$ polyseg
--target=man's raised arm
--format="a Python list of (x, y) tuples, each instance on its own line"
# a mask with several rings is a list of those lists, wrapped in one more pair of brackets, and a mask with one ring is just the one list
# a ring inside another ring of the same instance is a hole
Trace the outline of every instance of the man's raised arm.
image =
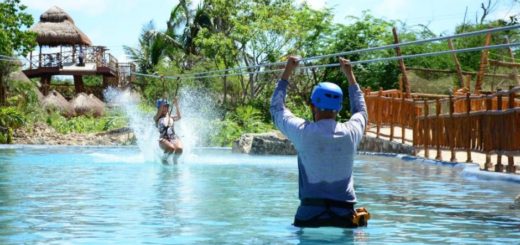
[(353, 72), (352, 67), (349, 60), (340, 57), (340, 66), (342, 71), (346, 77), (349, 82), (349, 88), (348, 88), (350, 104), (352, 116), (348, 123), (352, 126), (354, 130), (353, 134), (355, 137), (356, 142), (359, 142), (363, 136), (366, 125), (368, 122), (368, 116), (367, 109), (363, 94), (357, 82)]
[(289, 83), (289, 78), (293, 72), (296, 67), (298, 66), (299, 60), (297, 57), (291, 56), (288, 59), (287, 64), (281, 78), (278, 82), (276, 87), (273, 93), (271, 100), (270, 112), (274, 123), (277, 128), (285, 135), (290, 139), (294, 139), (298, 135), (298, 131), (305, 121), (305, 120), (294, 116), (285, 106), (286, 89)]

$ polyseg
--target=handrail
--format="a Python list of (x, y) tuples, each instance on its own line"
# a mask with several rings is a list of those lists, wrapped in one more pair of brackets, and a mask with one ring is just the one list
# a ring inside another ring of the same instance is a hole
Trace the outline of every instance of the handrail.
[[(507, 166), (502, 165), (499, 159), (494, 170), (500, 172), (505, 171), (513, 173), (517, 171), (512, 158), (520, 154), (520, 102), (518, 98), (520, 91), (520, 85), (509, 90), (499, 91), (491, 95), (480, 95), (450, 96), (446, 98), (427, 99), (423, 100), (391, 97), (387, 93), (397, 93), (393, 90), (378, 91), (376, 96), (373, 92), (365, 92), (365, 98), (368, 112), (369, 124), (367, 132), (375, 133), (377, 137), (388, 137), (392, 140), (399, 139), (405, 144), (404, 128), (412, 129), (413, 135), (412, 143), (414, 147), (424, 149), (426, 158), (430, 149), (437, 149), (437, 158), (441, 158), (440, 149), (451, 149), (451, 160), (455, 161), (455, 150), (463, 150), (467, 152), (467, 161), (472, 162), (471, 151), (484, 152), (488, 156), (492, 153), (498, 154), (497, 159), (506, 154), (509, 160)], [(401, 138), (393, 135), (395, 125), (401, 127), (402, 131)], [(390, 134), (382, 133), (380, 128), (384, 126), (390, 126)], [(486, 161), (485, 168), (490, 170), (493, 166), (490, 161)], [(375, 130), (370, 125), (375, 125)]]

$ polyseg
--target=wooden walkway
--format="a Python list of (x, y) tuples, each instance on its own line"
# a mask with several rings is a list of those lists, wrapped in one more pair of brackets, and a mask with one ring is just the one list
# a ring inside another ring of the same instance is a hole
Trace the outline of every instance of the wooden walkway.
[(515, 159), (520, 160), (520, 86), (506, 91), (502, 91), (491, 95), (471, 96), (456, 96), (422, 95), (412, 94), (410, 98), (406, 98), (403, 94), (396, 90), (372, 92), (365, 91), (370, 125), (367, 129), (367, 134), (397, 142), (413, 145), (422, 156), (441, 160), (465, 162), (476, 162), (480, 164), (482, 169), (499, 172), (518, 173), (518, 162), (515, 166)]

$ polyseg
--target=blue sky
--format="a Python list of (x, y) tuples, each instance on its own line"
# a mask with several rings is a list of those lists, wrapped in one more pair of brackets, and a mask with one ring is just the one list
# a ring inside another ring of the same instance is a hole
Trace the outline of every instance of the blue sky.
[[(90, 37), (94, 45), (106, 45), (119, 60), (126, 60), (122, 47), (123, 45), (136, 46), (142, 26), (152, 19), (159, 29), (164, 29), (166, 21), (172, 8), (177, 4), (179, 0), (21, 0), (22, 4), (28, 6), (27, 12), (31, 14), (37, 23), (41, 14), (52, 6), (59, 6), (72, 16), (77, 26)], [(475, 22), (475, 16), (482, 13), (479, 0), (439, 0), (433, 1), (413, 0), (309, 0), (307, 2), (314, 8), (332, 7), (336, 22), (347, 23), (347, 16), (359, 16), (363, 10), (370, 10), (374, 16), (387, 19), (398, 19), (404, 21), (409, 25), (426, 24), (437, 34), (444, 33), (449, 34), (453, 32), (455, 25), (462, 23), (467, 6), (468, 8), (467, 21)], [(512, 0), (493, 0), (496, 4), (489, 19), (505, 18), (514, 13), (520, 12), (520, 4), (511, 4)], [(202, 0), (195, 0), (194, 5)]]

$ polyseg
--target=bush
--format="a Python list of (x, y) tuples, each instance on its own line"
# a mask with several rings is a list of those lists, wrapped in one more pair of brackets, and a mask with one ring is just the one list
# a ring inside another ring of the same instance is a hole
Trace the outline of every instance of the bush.
[(114, 129), (123, 127), (127, 125), (127, 121), (125, 118), (118, 116), (108, 116), (99, 118), (95, 118), (86, 116), (81, 116), (68, 119), (64, 117), (57, 113), (52, 113), (47, 116), (46, 123), (54, 128), (58, 132), (63, 134), (75, 132), (78, 133), (87, 133), (100, 132)]
[(19, 128), (19, 127), (23, 126), (26, 122), (25, 118), (22, 113), (18, 111), (15, 107), (5, 107), (0, 109), (0, 144), (8, 144), (12, 143), (13, 129)]
[(242, 132), (242, 130), (238, 124), (232, 120), (226, 119), (227, 120), (219, 121), (215, 121), (214, 124), (215, 125), (218, 133), (210, 136), (210, 141), (211, 145), (224, 146), (231, 146), (231, 144), (241, 136)]
[(273, 129), (273, 124), (263, 121), (263, 116), (259, 110), (250, 105), (246, 105), (237, 107), (234, 112), (229, 113), (224, 120), (215, 122), (217, 126), (216, 134), (212, 136), (210, 141), (213, 145), (226, 146), (230, 146), (234, 141), (239, 139), (242, 134), (247, 133), (257, 133), (269, 131)]
[(0, 108), (0, 126), (12, 128), (17, 128), (23, 126), (25, 123), (25, 119), (22, 113), (18, 111), (15, 107), (3, 107), (5, 108)]

